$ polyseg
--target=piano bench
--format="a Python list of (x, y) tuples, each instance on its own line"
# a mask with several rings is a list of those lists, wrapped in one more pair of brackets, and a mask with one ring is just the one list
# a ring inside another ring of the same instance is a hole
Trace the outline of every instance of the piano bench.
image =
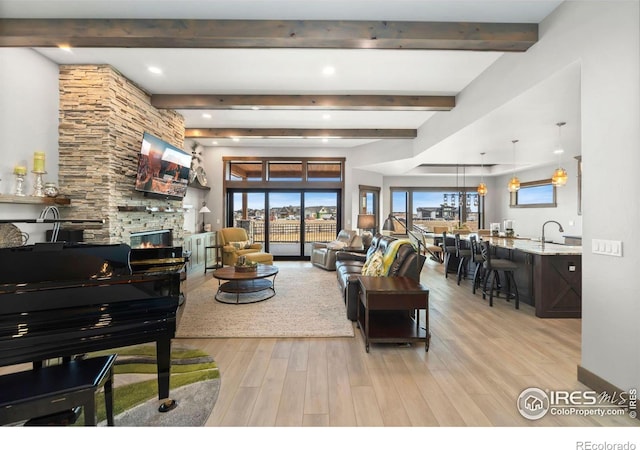
[(117, 355), (106, 356), (75, 360), (56, 365), (8, 374), (0, 376), (0, 425), (10, 424), (71, 409), (79, 406), (83, 406), (85, 426), (97, 426), (95, 398), (97, 390), (104, 386), (105, 404), (108, 425), (113, 427), (113, 365)]

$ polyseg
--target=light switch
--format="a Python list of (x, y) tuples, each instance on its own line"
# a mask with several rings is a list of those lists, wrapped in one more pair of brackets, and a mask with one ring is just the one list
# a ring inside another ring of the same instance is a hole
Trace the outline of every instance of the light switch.
[(611, 256), (615, 256), (622, 257), (622, 241), (605, 240), (597, 239), (592, 239), (592, 253), (606, 255)]
[(611, 255), (613, 256), (617, 256), (622, 257), (622, 241), (611, 241), (612, 249)]

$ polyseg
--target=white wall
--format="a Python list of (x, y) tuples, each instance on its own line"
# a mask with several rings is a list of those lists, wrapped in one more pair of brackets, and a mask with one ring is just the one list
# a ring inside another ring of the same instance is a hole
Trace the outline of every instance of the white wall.
[(379, 223), (381, 228), (387, 214), (381, 213), (385, 210), (383, 196), (384, 191), (383, 186), (383, 176), (378, 173), (354, 168), (348, 172), (349, 183), (352, 187), (351, 191), (347, 190), (344, 196), (350, 196), (350, 201), (353, 208), (345, 211), (347, 219), (343, 228), (350, 229), (357, 229), (357, 217), (360, 212), (359, 186), (362, 185), (375, 187), (379, 187), (381, 190)]
[[(580, 7), (581, 15), (574, 20), (580, 21), (583, 43), (583, 104), (582, 113), (584, 234), (586, 249), (593, 238), (623, 240), (624, 257), (616, 258), (586, 253), (583, 257), (583, 338), (582, 366), (623, 389), (640, 386), (640, 314), (638, 266), (640, 259), (640, 241), (636, 238), (640, 214), (637, 201), (640, 191), (637, 175), (640, 164), (640, 35), (639, 31), (640, 11), (639, 2), (629, 2), (615, 9), (607, 2), (601, 6), (588, 3)], [(594, 30), (600, 30), (594, 37)]]
[[(26, 188), (25, 192), (28, 196), (33, 191), (33, 176), (30, 172), (33, 168), (33, 154), (36, 150), (45, 152), (45, 169), (48, 173), (44, 177), (45, 181), (58, 182), (58, 66), (30, 49), (0, 48), (0, 134), (2, 141), (0, 148), (0, 194), (14, 194), (14, 184), (13, 167), (19, 164), (26, 165), (29, 172), (26, 178)], [(0, 203), (0, 219), (36, 219), (44, 207), (41, 205), (29, 205)], [(45, 225), (15, 223), (19, 228), (30, 235), (29, 243), (45, 240), (45, 230), (52, 227)]]

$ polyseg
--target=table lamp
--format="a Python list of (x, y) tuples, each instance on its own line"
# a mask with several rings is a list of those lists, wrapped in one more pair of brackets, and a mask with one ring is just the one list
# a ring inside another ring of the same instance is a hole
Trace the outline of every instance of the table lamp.
[(211, 212), (208, 207), (207, 208), (205, 201), (204, 203), (203, 201), (202, 206), (199, 211), (202, 215), (202, 223), (201, 232), (204, 232), (205, 230), (205, 213), (207, 213)]
[(358, 214), (357, 219), (357, 228), (366, 231), (370, 231), (375, 228), (375, 216), (372, 214)]

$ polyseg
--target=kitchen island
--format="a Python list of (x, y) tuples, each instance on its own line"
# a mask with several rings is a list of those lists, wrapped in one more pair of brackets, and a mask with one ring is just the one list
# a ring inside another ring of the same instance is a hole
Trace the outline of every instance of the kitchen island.
[(535, 313), (537, 317), (548, 318), (581, 318), (581, 261), (582, 247), (578, 246), (544, 243), (535, 240), (491, 237), (485, 237), (490, 243), (497, 257), (510, 259), (518, 265), (515, 275), (521, 302), (527, 303), (535, 307)]

